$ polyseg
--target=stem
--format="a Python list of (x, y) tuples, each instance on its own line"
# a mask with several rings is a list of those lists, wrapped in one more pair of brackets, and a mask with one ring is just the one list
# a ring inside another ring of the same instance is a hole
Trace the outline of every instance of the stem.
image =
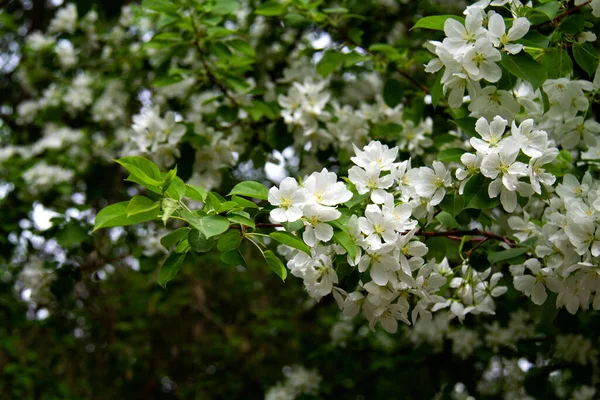
[(204, 56), (204, 52), (199, 42), (199, 35), (200, 33), (197, 28), (195, 21), (193, 17), (191, 17), (191, 22), (194, 30), (195, 38), (193, 42), (198, 53), (201, 62), (211, 83), (218, 87), (225, 96), (231, 101), (233, 105), (239, 108), (239, 104), (229, 93), (222, 83), (218, 80), (216, 76), (209, 66)]
[(554, 18), (554, 19), (533, 25), (530, 29), (533, 30), (533, 29), (537, 29), (547, 24), (551, 23), (555, 26), (564, 18), (569, 15), (572, 14), (587, 5), (591, 5), (591, 0), (589, 0), (581, 4), (570, 9), (566, 10), (562, 13)]

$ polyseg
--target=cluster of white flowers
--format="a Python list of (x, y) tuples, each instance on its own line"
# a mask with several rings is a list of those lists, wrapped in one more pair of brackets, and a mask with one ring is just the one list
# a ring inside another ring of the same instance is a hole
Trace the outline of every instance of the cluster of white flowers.
[[(542, 194), (542, 185), (547, 188), (554, 183), (556, 178), (544, 169), (544, 165), (551, 163), (560, 153), (545, 131), (536, 129), (533, 119), (524, 120), (518, 127), (513, 120), (510, 133), (505, 135), (507, 121), (500, 116), (496, 116), (491, 122), (482, 117), (478, 119), (475, 128), (481, 138), (471, 137), (470, 143), (477, 153), (465, 153), (460, 157), (464, 167), (457, 169), (456, 175), (459, 180), (463, 180), (479, 172), (492, 180), (488, 188), (488, 193), (490, 198), (500, 197), (500, 201), (504, 209), (508, 212), (513, 212), (517, 207), (517, 194), (527, 197), (535, 193)], [(528, 159), (528, 164), (516, 160), (521, 154), (521, 159)], [(529, 182), (521, 181), (523, 177), (529, 178)]]
[(45, 161), (41, 161), (23, 173), (22, 177), (25, 182), (28, 189), (32, 194), (39, 194), (39, 193), (47, 190), (52, 187), (65, 182), (70, 182), (74, 178), (75, 172), (72, 170), (66, 169), (62, 167), (53, 165), (48, 165)]
[(284, 374), (286, 378), (283, 383), (279, 383), (268, 390), (265, 396), (265, 400), (293, 400), (298, 397), (304, 395), (317, 395), (319, 390), (320, 383), (322, 379), (317, 370), (308, 370), (302, 366), (298, 365), (295, 365), (291, 367), (284, 367)]
[(524, 217), (512, 216), (509, 220), (510, 225), (520, 233), (522, 239), (536, 238), (535, 254), (536, 258), (529, 259), (523, 264), (511, 266), (515, 287), (529, 297), (535, 304), (542, 304), (549, 298), (545, 288), (558, 294), (556, 302), (557, 306), (563, 306), (573, 315), (579, 308), (588, 309), (591, 304), (595, 310), (600, 309), (600, 281), (597, 268), (600, 263), (600, 232), (598, 220), (600, 213), (600, 203), (597, 199), (600, 188), (598, 182), (587, 172), (581, 181), (571, 174), (565, 175), (546, 205), (540, 218), (541, 226), (532, 222), (528, 213)]
[[(426, 67), (426, 71), (433, 73), (445, 68), (441, 81), (443, 85), (444, 93), (449, 92), (448, 100), (451, 107), (456, 108), (462, 106), (465, 89), (468, 89), (473, 106), (481, 102), (480, 96), (495, 93), (499, 96), (497, 101), (503, 103), (501, 94), (494, 91), (483, 93), (479, 81), (483, 80), (492, 83), (498, 82), (502, 76), (502, 71), (498, 63), (501, 59), (501, 50), (511, 54), (517, 54), (523, 49), (523, 45), (514, 42), (526, 35), (530, 27), (530, 23), (526, 17), (520, 17), (515, 19), (511, 28), (507, 32), (503, 16), (492, 11), (486, 13), (483, 7), (472, 6), (467, 9), (464, 24), (454, 18), (448, 18), (443, 26), (446, 37), (442, 42), (430, 41), (428, 48), (439, 57), (433, 59)], [(475, 113), (481, 114), (481, 110), (471, 110)], [(487, 28), (483, 25), (487, 21)]]
[(75, 4), (71, 3), (64, 7), (60, 8), (56, 13), (53, 18), (50, 22), (48, 30), (49, 33), (68, 33), (73, 34), (77, 26), (78, 13)]
[(145, 155), (150, 156), (155, 163), (160, 166), (165, 167), (173, 165), (175, 157), (179, 157), (179, 144), (186, 131), (185, 125), (177, 123), (175, 114), (171, 111), (167, 112), (163, 119), (160, 115), (160, 111), (158, 107), (142, 109), (140, 113), (133, 116), (132, 135), (127, 147), (124, 150), (124, 155)]
[[(400, 104), (393, 108), (388, 106), (380, 95), (375, 96), (375, 103), (361, 101), (357, 109), (347, 104), (341, 104), (336, 100), (330, 101), (331, 95), (327, 90), (328, 80), (319, 80), (315, 77), (305, 79), (303, 85), (295, 81), (288, 91), (288, 95), (279, 95), (278, 102), (282, 108), (281, 115), (285, 122), (296, 134), (295, 142), (301, 145), (311, 143), (303, 148), (313, 152), (326, 149), (330, 146), (351, 151), (354, 144), (364, 145), (369, 141), (370, 133), (373, 124), (391, 124), (400, 126), (401, 131), (398, 135), (397, 144), (401, 151), (406, 151), (419, 155), (423, 155), (425, 149), (432, 146), (433, 142), (430, 136), (433, 130), (433, 124), (432, 119), (428, 117), (416, 123), (409, 119), (405, 119), (403, 105)], [(375, 81), (380, 78), (376, 76)]]
[[(434, 162), (434, 168), (425, 167), (411, 168), (409, 161), (396, 162), (398, 147), (391, 148), (376, 141), (361, 149), (355, 148), (356, 156), (351, 159), (356, 165), (349, 170), (349, 180), (355, 187), (358, 195), (363, 195), (370, 201), (359, 215), (344, 215), (334, 207), (349, 201), (353, 195), (342, 182), (338, 182), (336, 174), (325, 169), (307, 177), (301, 186), (293, 177), (284, 178), (279, 187), (269, 189), (269, 202), (276, 207), (270, 214), (275, 222), (293, 222), (302, 219), (305, 225), (302, 239), (311, 249), (311, 255), (299, 251), (281, 250), (288, 259), (287, 265), (292, 274), (303, 279), (309, 295), (317, 299), (332, 292), (347, 316), (354, 316), (362, 310), (372, 327), (379, 321), (387, 331), (395, 332), (398, 319), (410, 325), (408, 314), (410, 307), (409, 298), (416, 296), (411, 318), (413, 323), (420, 317), (431, 318), (431, 312), (449, 307), (452, 315), (462, 320), (468, 313), (494, 313), (494, 298), (506, 292), (506, 287), (497, 286), (501, 273), (491, 273), (491, 269), (479, 273), (466, 263), (457, 271), (451, 270), (446, 259), (437, 264), (434, 259), (426, 263), (423, 257), (428, 251), (427, 246), (417, 239), (417, 221), (412, 217), (421, 218), (433, 214), (435, 205), (439, 204), (452, 184), (451, 174), (441, 162)], [(357, 290), (349, 294), (342, 289), (334, 286), (339, 281), (333, 263), (336, 254), (345, 254), (345, 250), (332, 241), (334, 234), (333, 224), (342, 222), (358, 249), (355, 258), (347, 257), (347, 262), (361, 273), (362, 280)], [(449, 280), (453, 298), (440, 297), (437, 292)], [(397, 193), (398, 203), (392, 193)]]

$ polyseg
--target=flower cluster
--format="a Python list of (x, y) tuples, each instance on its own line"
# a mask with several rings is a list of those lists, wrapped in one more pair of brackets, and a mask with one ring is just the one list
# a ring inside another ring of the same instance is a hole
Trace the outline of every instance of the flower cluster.
[[(436, 72), (445, 67), (441, 81), (443, 85), (444, 93), (449, 91), (448, 102), (451, 107), (456, 108), (462, 106), (465, 88), (467, 88), (471, 97), (472, 104), (478, 104), (478, 97), (492, 94), (481, 90), (480, 80), (491, 83), (498, 82), (502, 76), (502, 71), (498, 63), (502, 59), (501, 50), (511, 54), (517, 54), (523, 49), (523, 45), (514, 42), (525, 36), (529, 30), (530, 24), (527, 18), (521, 17), (515, 19), (511, 28), (506, 31), (504, 19), (501, 15), (492, 11), (487, 14), (482, 7), (474, 6), (467, 9), (464, 23), (450, 17), (445, 21), (444, 30), (446, 37), (442, 42), (433, 41), (429, 42), (429, 49), (439, 58), (434, 58), (426, 67), (426, 72)], [(498, 101), (503, 102), (501, 96)], [(486, 21), (488, 26), (483, 26)]]
[[(434, 168), (425, 167), (411, 168), (409, 161), (396, 162), (398, 151), (374, 140), (362, 149), (355, 148), (354, 165), (348, 172), (348, 180), (357, 191), (354, 195), (342, 182), (338, 182), (336, 174), (325, 169), (306, 178), (301, 186), (294, 178), (285, 178), (279, 187), (269, 189), (269, 202), (276, 208), (271, 211), (271, 218), (277, 222), (294, 222), (302, 219), (304, 226), (302, 239), (311, 249), (311, 255), (281, 246), (281, 251), (288, 259), (287, 265), (292, 274), (303, 279), (309, 295), (317, 299), (332, 292), (346, 315), (353, 316), (362, 311), (373, 327), (378, 321), (390, 332), (396, 331), (398, 320), (409, 324), (410, 299), (414, 299), (411, 317), (413, 323), (420, 318), (431, 318), (431, 312), (448, 307), (453, 315), (462, 320), (467, 313), (494, 313), (494, 298), (506, 292), (506, 287), (497, 286), (502, 274), (487, 271), (478, 272), (466, 263), (457, 271), (452, 270), (445, 259), (438, 263), (433, 260), (426, 262), (427, 246), (418, 239), (418, 218), (428, 219), (453, 185), (451, 174), (441, 162), (434, 162)], [(335, 267), (336, 255), (347, 254), (347, 263), (356, 269), (361, 278), (357, 289), (350, 293), (336, 286), (340, 282)], [(347, 233), (357, 250), (351, 255), (335, 237), (334, 227)], [(362, 206), (348, 209), (341, 206), (355, 196), (363, 199)], [(451, 277), (450, 288), (453, 295), (448, 298), (440, 296), (439, 291)]]

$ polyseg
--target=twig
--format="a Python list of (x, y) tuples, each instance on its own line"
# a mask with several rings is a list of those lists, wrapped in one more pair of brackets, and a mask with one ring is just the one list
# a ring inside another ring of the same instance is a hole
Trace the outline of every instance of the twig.
[[(415, 236), (431, 237), (446, 237), (455, 240), (460, 240), (464, 236), (476, 236), (468, 239), (469, 241), (478, 242), (477, 248), (484, 242), (490, 239), (501, 241), (511, 246), (515, 244), (513, 240), (505, 236), (491, 232), (477, 229), (473, 229), (471, 230), (461, 230), (439, 231), (426, 231), (418, 230), (415, 234)], [(255, 228), (272, 228), (283, 227), (283, 224), (265, 223), (257, 223)], [(230, 229), (240, 229), (240, 225), (230, 225)], [(400, 234), (406, 234), (410, 231), (404, 231)]]
[(563, 19), (567, 16), (574, 13), (575, 12), (587, 5), (591, 5), (591, 0), (589, 0), (579, 5), (565, 11), (553, 19), (540, 23), (534, 25), (530, 28), (531, 30), (540, 28), (541, 27), (547, 24), (551, 23), (555, 26)]
[(230, 95), (226, 87), (219, 81), (214, 73), (209, 66), (204, 56), (204, 52), (199, 42), (199, 32), (195, 23), (195, 22), (192, 16), (191, 21), (194, 31), (195, 37), (193, 42), (198, 53), (201, 62), (211, 83), (218, 87), (225, 96), (231, 101), (234, 106), (239, 107), (239, 103)]

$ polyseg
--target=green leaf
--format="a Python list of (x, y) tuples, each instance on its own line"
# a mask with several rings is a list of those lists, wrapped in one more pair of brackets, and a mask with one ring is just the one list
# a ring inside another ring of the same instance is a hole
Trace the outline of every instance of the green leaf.
[(201, 219), (198, 215), (190, 211), (184, 209), (180, 209), (179, 212), (180, 216), (194, 228), (198, 230), (202, 230), (203, 229)]
[(222, 252), (226, 252), (238, 248), (240, 244), (241, 240), (241, 232), (238, 230), (231, 230), (222, 235), (219, 239), (217, 243), (217, 249)]
[(152, 200), (144, 196), (134, 196), (130, 201), (127, 207), (126, 212), (127, 217), (131, 217), (133, 215), (137, 215), (137, 214), (150, 212), (159, 207), (159, 203)]
[(387, 44), (377, 43), (370, 46), (368, 50), (371, 52), (379, 52), (384, 54), (389, 60), (393, 61), (398, 60), (403, 58), (403, 55), (399, 53), (399, 51), (393, 47)]
[(335, 230), (333, 237), (334, 241), (340, 245), (346, 250), (351, 259), (355, 259), (358, 252), (357, 246), (353, 238), (349, 234), (345, 232), (340, 230)]
[(186, 185), (185, 193), (185, 197), (198, 201), (203, 202), (205, 201), (207, 194), (206, 190), (201, 187), (193, 185), (187, 184)]
[(529, 311), (531, 318), (536, 325), (546, 326), (550, 326), (558, 314), (558, 310), (556, 306), (557, 294), (552, 292), (548, 292), (548, 296), (545, 302), (541, 305), (537, 305), (530, 301), (529, 306)]
[(446, 195), (440, 204), (441, 209), (447, 212), (454, 217), (458, 215), (464, 208), (464, 200), (463, 196), (457, 195)]
[(316, 69), (319, 74), (325, 78), (341, 65), (343, 64), (344, 60), (344, 55), (332, 49), (326, 51), (321, 59), (317, 64)]
[(79, 244), (84, 241), (89, 237), (88, 233), (88, 229), (84, 228), (78, 224), (79, 222), (74, 221), (67, 224), (58, 231), (55, 237), (57, 241), (61, 246), (66, 247), (71, 247)]
[(186, 253), (175, 253), (169, 255), (161, 267), (158, 273), (158, 281), (159, 285), (166, 289), (166, 284), (170, 281), (175, 277), (179, 270), (186, 256)]
[(217, 197), (217, 193), (213, 192), (209, 192), (206, 197), (205, 204), (206, 204), (205, 211), (214, 211), (218, 213), (220, 209), (222, 201)]
[(235, 208), (239, 208), (239, 206), (236, 202), (232, 201), (225, 201), (220, 204), (217, 210), (217, 213), (223, 213), (231, 210)]
[(221, 259), (225, 264), (230, 265), (235, 265), (233, 266), (241, 265), (245, 267), (247, 267), (246, 261), (245, 260), (241, 254), (238, 249), (234, 249), (232, 250), (231, 250), (221, 254)]
[(536, 10), (541, 12), (545, 15), (551, 20), (555, 19), (554, 18), (557, 14), (560, 8), (560, 2), (556, 1), (549, 1), (547, 2), (539, 5), (534, 8)]
[(343, 205), (347, 206), (345, 207), (351, 208), (358, 204), (362, 202), (370, 196), (369, 192), (363, 194), (353, 193), (353, 197)]
[(231, 213), (233, 214), (228, 214), (227, 217), (230, 222), (235, 223), (242, 225), (251, 227), (252, 229), (256, 229), (255, 224), (253, 220), (240, 215), (235, 214)]
[(489, 263), (493, 264), (501, 261), (508, 260), (519, 256), (524, 254), (529, 250), (526, 248), (513, 248), (505, 250), (491, 253), (487, 256)]
[(213, 247), (215, 243), (215, 239), (211, 239), (207, 238), (203, 233), (196, 229), (194, 229), (189, 232), (188, 239), (189, 244), (192, 249), (193, 250), (200, 253), (210, 251)]
[(490, 199), (488, 193), (488, 187), (491, 180), (478, 173), (470, 178), (465, 185), (463, 193), (464, 196), (465, 208), (483, 209), (487, 209), (495, 207), (499, 204), (498, 198)]
[(458, 16), (452, 15), (437, 15), (435, 16), (430, 16), (421, 18), (411, 29), (411, 30), (419, 28), (430, 29), (435, 30), (444, 31), (444, 25), (447, 19), (451, 18), (461, 22), (464, 26), (465, 22), (464, 18)]
[(160, 241), (163, 246), (168, 250), (172, 246), (178, 243), (182, 239), (188, 236), (189, 232), (190, 232), (190, 228), (186, 227), (182, 227), (169, 233), (162, 237)]
[(522, 79), (531, 83), (534, 89), (540, 88), (547, 78), (547, 73), (546, 69), (527, 54), (522, 54), (512, 55), (504, 53), (500, 62), (500, 65), (510, 73)]
[(186, 195), (187, 191), (186, 185), (184, 181), (180, 178), (176, 176), (172, 181), (165, 193), (167, 196), (176, 200), (181, 200)]
[(598, 53), (596, 49), (588, 42), (581, 44), (574, 44), (572, 48), (573, 55), (577, 64), (589, 75), (587, 76), (592, 76), (596, 70), (598, 62)]
[[(222, 216), (212, 215), (208, 215), (201, 218), (198, 218), (199, 220), (198, 226), (193, 226), (199, 230), (208, 238), (221, 234), (229, 229), (229, 222), (226, 218)], [(185, 216), (187, 222), (188, 220)]]
[(303, 242), (300, 238), (290, 233), (281, 231), (271, 232), (269, 235), (272, 239), (290, 247), (297, 249), (304, 252), (311, 256), (310, 247)]
[(404, 129), (402, 125), (393, 123), (377, 123), (372, 125), (372, 135), (377, 138), (392, 139), (398, 139), (400, 136), (400, 134)]
[(125, 168), (130, 174), (127, 179), (127, 180), (138, 184), (158, 194), (162, 194), (162, 187), (164, 182), (164, 178), (155, 164), (143, 157), (137, 156), (132, 156), (128, 157), (125, 157), (115, 161)]
[(159, 211), (158, 207), (148, 212), (138, 214), (128, 217), (126, 211), (129, 204), (129, 201), (113, 204), (104, 208), (96, 215), (93, 232), (99, 229), (118, 226), (127, 226), (155, 219), (158, 217)]
[(354, 65), (360, 62), (364, 62), (370, 60), (371, 60), (371, 56), (366, 55), (362, 55), (357, 52), (353, 52), (355, 51), (349, 53), (343, 54), (343, 63), (345, 67), (349, 67)]
[(228, 196), (237, 195), (255, 198), (263, 200), (268, 200), (268, 189), (262, 184), (258, 182), (252, 181), (246, 181), (238, 184), (232, 189)]
[(541, 63), (547, 71), (547, 79), (557, 79), (570, 76), (573, 68), (572, 60), (567, 51), (560, 48), (553, 48), (548, 50), (540, 60)]
[(334, 7), (330, 8), (327, 8), (323, 9), (323, 12), (329, 14), (340, 14), (340, 13), (344, 14), (349, 12), (350, 11), (346, 8), (342, 7)]
[(234, 39), (226, 42), (227, 45), (236, 51), (237, 51), (247, 56), (252, 57), (256, 57), (256, 53), (254, 48), (247, 42), (245, 40), (239, 39)]
[(577, 34), (582, 32), (585, 28), (585, 16), (581, 14), (572, 14), (562, 19), (557, 31), (569, 34)]
[(287, 270), (281, 260), (270, 250), (263, 251), (263, 255), (267, 263), (273, 272), (275, 272), (284, 282), (287, 276)]
[(255, 203), (249, 200), (243, 198), (236, 195), (234, 195), (233, 197), (232, 195), (232, 200), (236, 202), (237, 204), (243, 208), (246, 208), (259, 209), (259, 206)]
[(275, 16), (283, 14), (287, 11), (287, 7), (277, 1), (267, 1), (259, 6), (256, 10), (255, 13), (259, 15), (270, 16)]
[(215, 6), (209, 11), (213, 14), (218, 15), (224, 15), (231, 14), (239, 8), (239, 3), (235, 0), (217, 0)]
[(180, 206), (179, 202), (173, 199), (169, 198), (163, 198), (161, 203), (162, 213), (162, 218), (161, 218), (165, 226), (168, 220), (172, 215), (172, 214), (180, 208)]
[(171, 1), (163, 0), (143, 0), (142, 5), (143, 9), (148, 9), (159, 12), (165, 12), (169, 13), (172, 12), (176, 12), (179, 8), (179, 6), (172, 4)]
[(287, 232), (294, 232), (304, 228), (304, 223), (300, 220), (296, 220), (298, 221), (290, 222), (283, 222), (282, 225)]
[(475, 130), (476, 119), (471, 117), (464, 117), (466, 118), (461, 118), (452, 120), (451, 122), (455, 123), (462, 131), (470, 137), (479, 137), (479, 135)]
[(441, 211), (440, 213), (436, 215), (435, 219), (439, 221), (445, 228), (450, 229), (456, 229), (460, 227), (455, 218), (455, 217), (448, 212), (445, 211)]
[(461, 156), (467, 152), (466, 150), (459, 148), (451, 148), (440, 151), (438, 154), (437, 159), (438, 160), (444, 162), (459, 162), (461, 158)]
[(385, 102), (390, 108), (394, 108), (401, 103), (404, 97), (404, 90), (402, 84), (398, 80), (392, 79), (388, 79), (385, 83), (383, 90), (383, 97)]

